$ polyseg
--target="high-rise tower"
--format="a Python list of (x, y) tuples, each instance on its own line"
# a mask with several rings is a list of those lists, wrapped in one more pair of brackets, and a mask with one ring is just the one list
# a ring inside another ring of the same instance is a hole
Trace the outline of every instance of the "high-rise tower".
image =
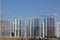
[(39, 38), (40, 36), (40, 25), (39, 21), (40, 23), (39, 18), (33, 18), (31, 19), (30, 20), (30, 38)]
[(26, 20), (24, 19), (15, 19), (15, 36), (18, 37), (26, 37)]
[(55, 18), (53, 17), (46, 17), (48, 18), (44, 18), (44, 36), (47, 37), (54, 37), (55, 35)]

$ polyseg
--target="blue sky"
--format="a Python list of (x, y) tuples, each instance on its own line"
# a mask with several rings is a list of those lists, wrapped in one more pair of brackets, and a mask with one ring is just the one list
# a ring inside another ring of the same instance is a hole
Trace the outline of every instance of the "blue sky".
[(3, 18), (11, 19), (20, 18), (27, 18), (36, 17), (41, 18), (43, 14), (44, 15), (46, 16), (54, 14), (58, 16), (56, 17), (60, 19), (59, 16), (60, 18), (60, 0), (2, 0), (2, 12)]

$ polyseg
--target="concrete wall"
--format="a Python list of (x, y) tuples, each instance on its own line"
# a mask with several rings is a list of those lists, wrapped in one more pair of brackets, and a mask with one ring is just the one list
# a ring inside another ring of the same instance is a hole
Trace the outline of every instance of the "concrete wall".
[(51, 38), (48, 40), (59, 40), (56, 38)]
[[(20, 37), (9, 38), (5, 37), (7, 38), (0, 37), (0, 40), (26, 40), (26, 38), (18, 38)], [(48, 38), (48, 40), (60, 40), (60, 39), (54, 38)], [(45, 40), (47, 40), (46, 38)]]
[(27, 40), (24, 38), (0, 38), (0, 40)]

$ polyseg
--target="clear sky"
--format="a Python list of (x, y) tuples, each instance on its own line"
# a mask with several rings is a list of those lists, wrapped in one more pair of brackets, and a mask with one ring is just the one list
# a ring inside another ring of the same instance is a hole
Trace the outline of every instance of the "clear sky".
[(39, 18), (43, 16), (41, 15), (49, 16), (47, 15), (52, 15), (53, 14), (58, 16), (56, 17), (60, 19), (60, 0), (2, 0), (2, 12), (3, 18), (8, 18), (6, 19), (10, 18), (9, 19), (21, 18), (25, 18), (38, 17)]

